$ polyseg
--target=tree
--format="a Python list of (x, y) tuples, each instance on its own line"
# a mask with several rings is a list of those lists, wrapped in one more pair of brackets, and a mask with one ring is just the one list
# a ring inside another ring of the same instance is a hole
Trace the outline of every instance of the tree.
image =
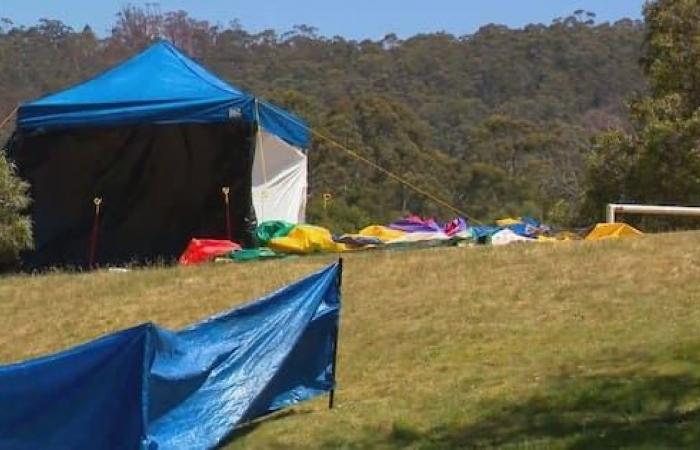
[(583, 218), (602, 214), (604, 203), (622, 200), (647, 203), (678, 204), (700, 204), (700, 74), (700, 0), (659, 0), (645, 4), (647, 28), (642, 64), (651, 86), (651, 95), (631, 102), (630, 109), (633, 129), (631, 134), (615, 131), (604, 133), (596, 138), (593, 156), (588, 167), (588, 185), (583, 212)]
[[(117, 15), (110, 35), (97, 37), (88, 27), (75, 30), (51, 18), (24, 27), (0, 18), (0, 118), (9, 113), (17, 103), (68, 87), (93, 76), (137, 52), (157, 39), (169, 39), (233, 84), (294, 111), (315, 128), (425, 190), (486, 221), (503, 214), (531, 214), (564, 222), (580, 200), (580, 179), (591, 135), (610, 128), (635, 132), (625, 113), (623, 99), (647, 91), (642, 68), (639, 64), (645, 29), (641, 21), (595, 22), (593, 15), (582, 10), (549, 25), (535, 24), (516, 29), (491, 24), (465, 37), (442, 33), (421, 34), (403, 39), (388, 33), (383, 39), (357, 41), (340, 37), (326, 38), (310, 25), (298, 25), (290, 33), (271, 31), (247, 32), (236, 19), (217, 27), (180, 11), (166, 11), (153, 4), (124, 7)], [(315, 137), (310, 147), (310, 221), (328, 220), (337, 229), (356, 228), (370, 222), (385, 222), (409, 211), (424, 214), (439, 214), (446, 218), (456, 214)], [(333, 193), (332, 210), (323, 211), (322, 194)], [(647, 43), (662, 53), (663, 41)], [(689, 80), (697, 71), (693, 67), (683, 76)], [(673, 24), (663, 19), (662, 28)]]
[(659, 0), (646, 3), (644, 12), (647, 29), (644, 42), (645, 48), (642, 64), (646, 74), (649, 78), (653, 98), (661, 99), (667, 96), (679, 95), (680, 103), (675, 111), (687, 117), (700, 107), (700, 0)]
[(20, 251), (31, 248), (31, 223), (24, 213), (29, 203), (27, 193), (28, 185), (17, 178), (14, 169), (5, 156), (4, 151), (0, 151), (0, 268), (9, 266), (15, 263)]

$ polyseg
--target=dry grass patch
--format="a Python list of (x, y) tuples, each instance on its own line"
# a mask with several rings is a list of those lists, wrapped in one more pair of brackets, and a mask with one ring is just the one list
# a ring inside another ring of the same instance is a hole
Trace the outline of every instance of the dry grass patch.
[[(649, 236), (633, 241), (517, 246), (506, 248), (461, 248), (352, 254), (346, 257), (336, 410), (328, 412), (322, 400), (305, 404), (278, 419), (244, 430), (229, 448), (408, 448), (423, 449), (489, 447), (566, 448), (694, 448), (700, 440), (697, 414), (700, 396), (700, 233)], [(0, 361), (7, 362), (58, 350), (111, 331), (146, 321), (177, 328), (269, 291), (327, 264), (333, 258), (313, 257), (260, 263), (192, 268), (152, 268), (125, 273), (65, 274), (0, 278)]]

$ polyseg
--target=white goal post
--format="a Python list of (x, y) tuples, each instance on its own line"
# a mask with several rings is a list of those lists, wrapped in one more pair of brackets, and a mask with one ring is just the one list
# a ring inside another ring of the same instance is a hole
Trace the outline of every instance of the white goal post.
[(663, 206), (659, 205), (647, 205), (625, 204), (607, 204), (606, 218), (608, 223), (615, 223), (617, 214), (657, 215), (686, 216), (691, 216), (700, 217), (700, 207)]

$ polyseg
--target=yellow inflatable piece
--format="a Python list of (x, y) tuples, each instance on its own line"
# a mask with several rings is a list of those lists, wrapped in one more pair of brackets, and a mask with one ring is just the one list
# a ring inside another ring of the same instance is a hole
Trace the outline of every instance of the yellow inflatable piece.
[(585, 240), (590, 241), (595, 241), (609, 239), (613, 239), (633, 237), (637, 237), (643, 235), (642, 232), (629, 225), (622, 223), (601, 223), (596, 225), (594, 229), (586, 236)]
[(374, 237), (379, 239), (383, 242), (393, 241), (402, 237), (407, 233), (399, 230), (394, 230), (388, 227), (379, 225), (372, 225), (367, 227), (366, 227), (359, 231), (358, 235), (366, 237)]
[(536, 238), (538, 242), (567, 242), (575, 240), (579, 240), (582, 239), (575, 234), (570, 232), (565, 231), (557, 233), (553, 236), (545, 236), (541, 235)]
[(562, 241), (566, 241), (579, 240), (583, 239), (578, 235), (572, 232), (566, 231), (561, 231), (554, 236), (557, 240)]
[(522, 223), (522, 220), (519, 218), (513, 218), (509, 217), (507, 218), (501, 219), (496, 221), (496, 225), (500, 227), (506, 227), (508, 226)]
[(268, 243), (268, 247), (277, 252), (285, 253), (306, 254), (320, 252), (329, 252), (334, 253), (346, 251), (346, 245), (334, 242), (330, 231), (321, 227), (309, 225), (296, 225), (286, 237), (274, 238)]

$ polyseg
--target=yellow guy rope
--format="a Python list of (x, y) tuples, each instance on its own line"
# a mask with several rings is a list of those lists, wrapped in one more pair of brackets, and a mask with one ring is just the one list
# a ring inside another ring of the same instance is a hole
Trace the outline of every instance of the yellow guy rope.
[(20, 106), (15, 106), (13, 110), (9, 113), (10, 114), (1, 121), (3, 122), (0, 122), (0, 130), (10, 121), (12, 117), (14, 117), (18, 110), (18, 107)]
[(295, 119), (294, 117), (287, 115), (289, 119), (294, 121), (311, 133), (319, 138), (328, 142), (337, 148), (347, 153), (356, 159), (367, 164), (375, 169), (403, 185), (442, 206), (454, 212), (463, 217), (467, 218), (476, 224), (483, 225), (483, 223), (473, 218), (464, 211), (452, 205), (446, 201), (406, 180), (406, 179), (386, 169), (344, 145), (329, 137), (309, 127), (305, 124)]
[(340, 143), (310, 128), (309, 131), (318, 137), (325, 140), (340, 149), (344, 151), (356, 159), (367, 164), (382, 173), (414, 191), (430, 199), (436, 203), (478, 224), (482, 223), (474, 219), (464, 211), (452, 205), (446, 201), (427, 191), (419, 187), (400, 176), (386, 169)]

